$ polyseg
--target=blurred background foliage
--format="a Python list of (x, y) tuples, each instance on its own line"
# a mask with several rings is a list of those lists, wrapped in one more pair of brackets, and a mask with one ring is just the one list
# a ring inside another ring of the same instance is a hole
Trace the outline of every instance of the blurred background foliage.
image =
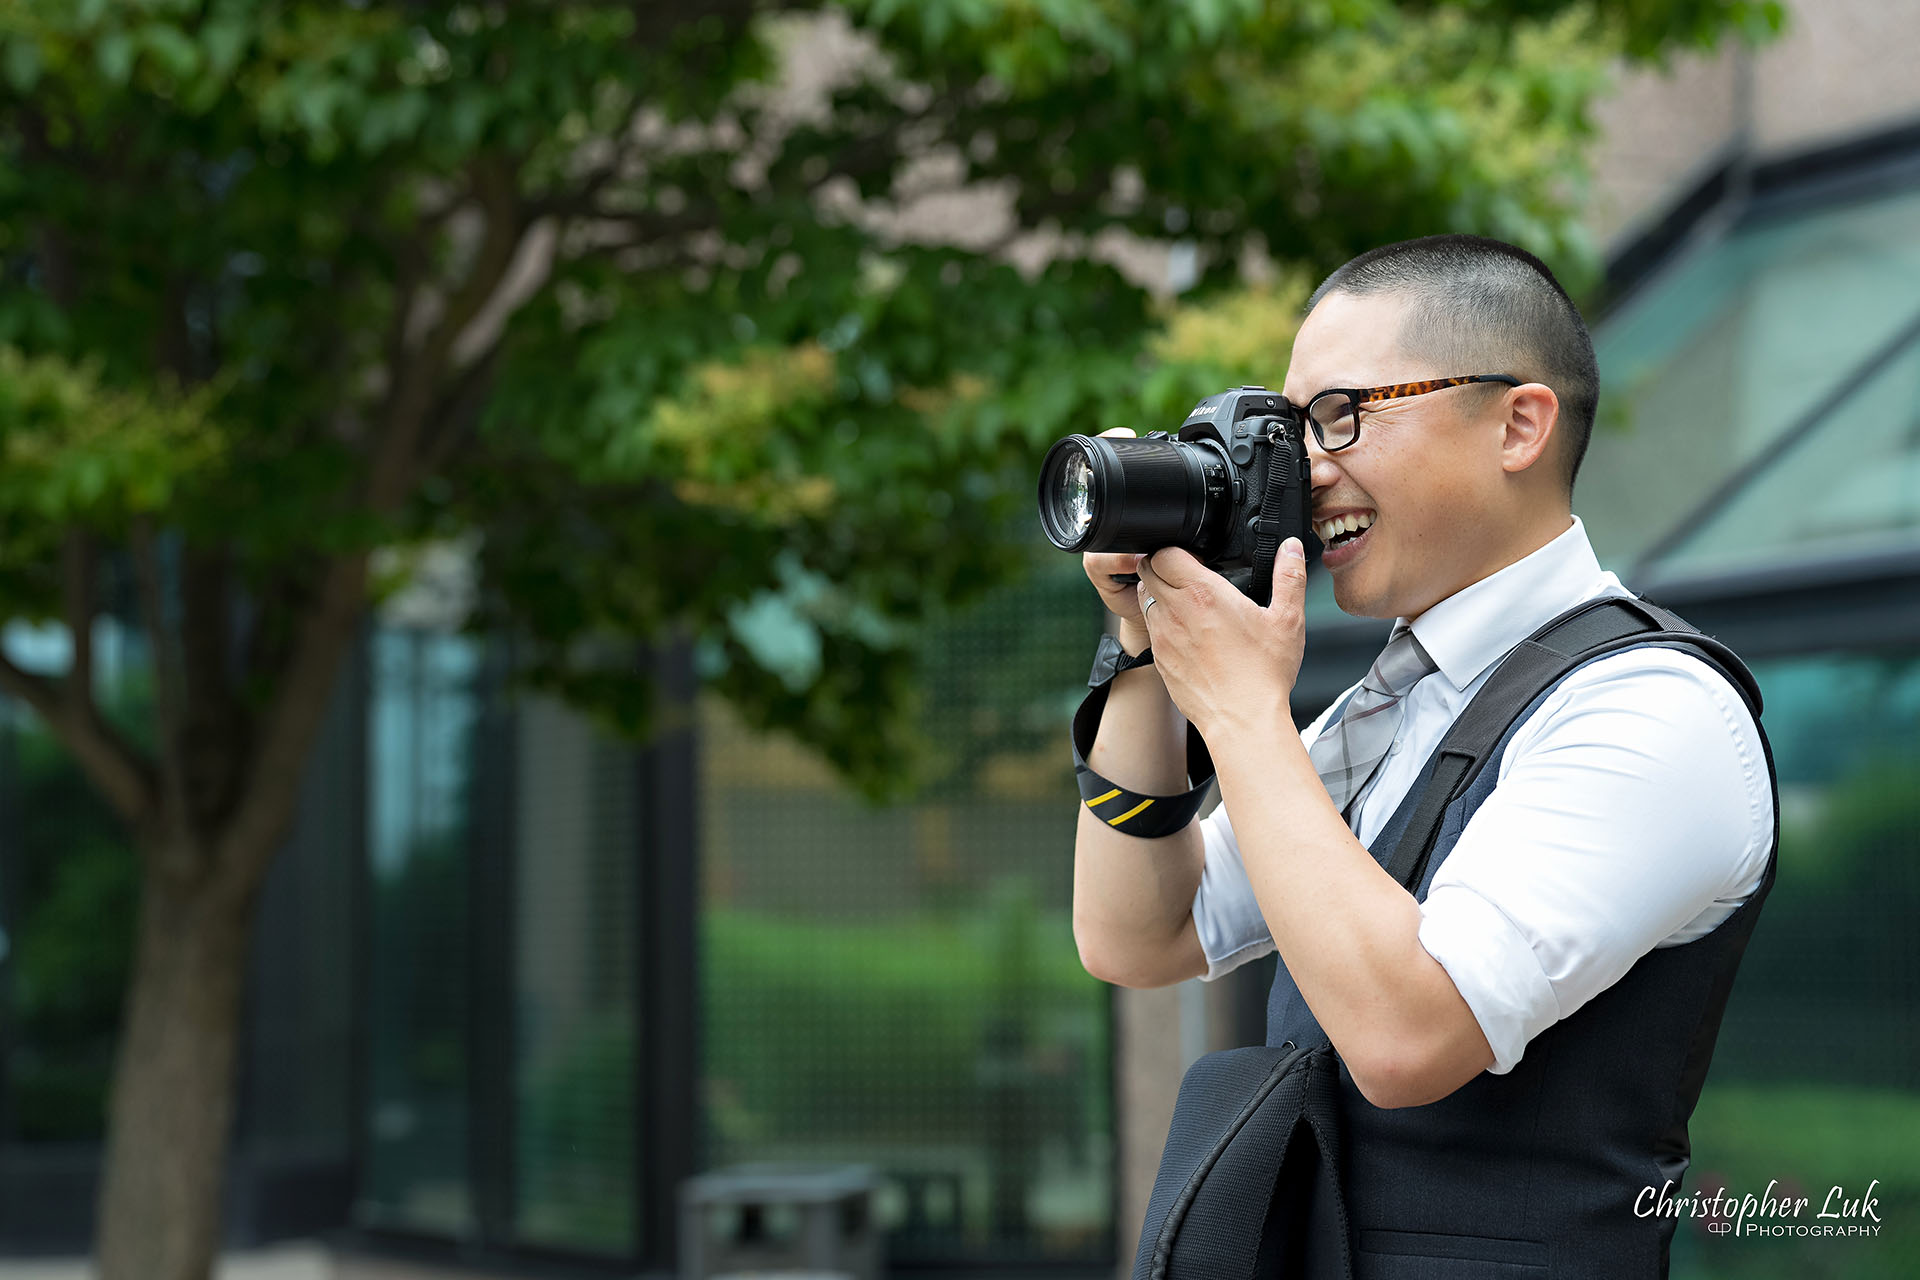
[(14, 736), (11, 760), (20, 821), (17, 868), (11, 888), (16, 897), (37, 907), (11, 941), (12, 1028), (18, 1044), (9, 1071), (20, 1138), (32, 1142), (97, 1137), (130, 954), (137, 887), (134, 865), (112, 815), (91, 796), (87, 782), (47, 732), (27, 730)]
[[(700, 636), (706, 673), (757, 724), (794, 731), (877, 794), (904, 786), (917, 759), (905, 627), (1018, 571), (1030, 469), (1045, 442), (1071, 429), (1167, 423), (1221, 382), (1279, 377), (1304, 284), (1359, 249), (1411, 234), (1466, 228), (1519, 241), (1586, 281), (1595, 255), (1577, 227), (1589, 106), (1610, 60), (1777, 25), (1778, 6), (1732, 0), (1111, 4), (1095, 0), (757, 5), (460, 4), (441, 6), (15, 0), (0, 11), (0, 251), (9, 263), (0, 292), (0, 433), (11, 474), (0, 490), (0, 610), (24, 618), (57, 613), (57, 536), (73, 526), (120, 539), (135, 515), (231, 554), (268, 638), (297, 618), (319, 558), (482, 531), (483, 625), (531, 633), (530, 677), (632, 730), (649, 712), (644, 680), (577, 643), (595, 634)], [(1183, 242), (1195, 265), (1193, 289), (1174, 307), (1113, 265), (1115, 238)], [(992, 197), (949, 235), (916, 234), (907, 215), (934, 194), (965, 190)], [(826, 28), (841, 52), (827, 82), (795, 90), (782, 57)], [(370, 478), (396, 435), (412, 441), (385, 487)]]

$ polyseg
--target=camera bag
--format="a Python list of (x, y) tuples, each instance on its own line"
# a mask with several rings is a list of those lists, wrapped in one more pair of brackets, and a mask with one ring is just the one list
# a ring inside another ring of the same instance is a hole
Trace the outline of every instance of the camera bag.
[[(1317, 1280), (1352, 1276), (1351, 1239), (1343, 1193), (1338, 1053), (1327, 1043), (1298, 1046), (1290, 1042), (1209, 1053), (1185, 1072), (1139, 1241), (1132, 1280)], [(1505, 733), (1543, 693), (1576, 667), (1606, 653), (1650, 643), (1689, 648), (1743, 687), (1757, 708), (1759, 695), (1750, 673), (1730, 650), (1672, 613), (1639, 597), (1609, 596), (1582, 603), (1554, 618), (1511, 650), (1451, 726), (1403, 806), (1413, 806), (1411, 818), (1391, 853), (1374, 852), (1403, 888), (1419, 884), (1448, 803), (1465, 793)]]

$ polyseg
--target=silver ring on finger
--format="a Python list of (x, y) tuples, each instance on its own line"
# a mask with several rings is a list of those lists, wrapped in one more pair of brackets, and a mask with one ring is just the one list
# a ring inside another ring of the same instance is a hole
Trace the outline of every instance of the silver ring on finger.
[(1144, 597), (1142, 613), (1143, 619), (1157, 601), (1155, 597), (1149, 594)]

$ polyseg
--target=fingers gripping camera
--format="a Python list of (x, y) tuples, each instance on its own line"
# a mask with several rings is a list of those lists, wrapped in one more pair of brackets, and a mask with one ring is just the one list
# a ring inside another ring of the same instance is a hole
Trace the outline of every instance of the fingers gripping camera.
[(1286, 397), (1260, 386), (1245, 386), (1207, 397), (1190, 412), (1177, 433), (1153, 432), (1137, 439), (1072, 435), (1053, 444), (1042, 464), (1038, 495), (1042, 529), (1055, 547), (1074, 552), (1151, 552), (1175, 545), (1186, 549), (1262, 605), (1270, 591), (1274, 554), (1287, 536), (1308, 540), (1310, 491), (1303, 419)]

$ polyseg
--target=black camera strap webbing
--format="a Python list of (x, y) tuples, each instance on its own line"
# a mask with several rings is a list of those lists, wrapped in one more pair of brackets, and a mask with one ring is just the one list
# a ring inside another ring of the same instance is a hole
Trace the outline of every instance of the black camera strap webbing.
[(1268, 469), (1258, 516), (1251, 577), (1249, 585), (1250, 596), (1257, 605), (1266, 609), (1271, 603), (1273, 568), (1283, 536), (1280, 502), (1285, 486), (1282, 482), (1284, 469), (1294, 461), (1291, 450), (1281, 448), (1277, 441), (1269, 450)]
[(1121, 672), (1153, 663), (1150, 647), (1136, 656), (1128, 656), (1115, 635), (1103, 634), (1088, 681), (1090, 691), (1074, 715), (1071, 734), (1076, 778), (1083, 801), (1094, 814), (1121, 833), (1148, 839), (1171, 835), (1185, 828), (1197, 814), (1214, 775), (1214, 766), (1200, 733), (1188, 724), (1187, 771), (1191, 789), (1178, 795), (1156, 796), (1130, 791), (1095, 773), (1087, 763), (1113, 679)]

